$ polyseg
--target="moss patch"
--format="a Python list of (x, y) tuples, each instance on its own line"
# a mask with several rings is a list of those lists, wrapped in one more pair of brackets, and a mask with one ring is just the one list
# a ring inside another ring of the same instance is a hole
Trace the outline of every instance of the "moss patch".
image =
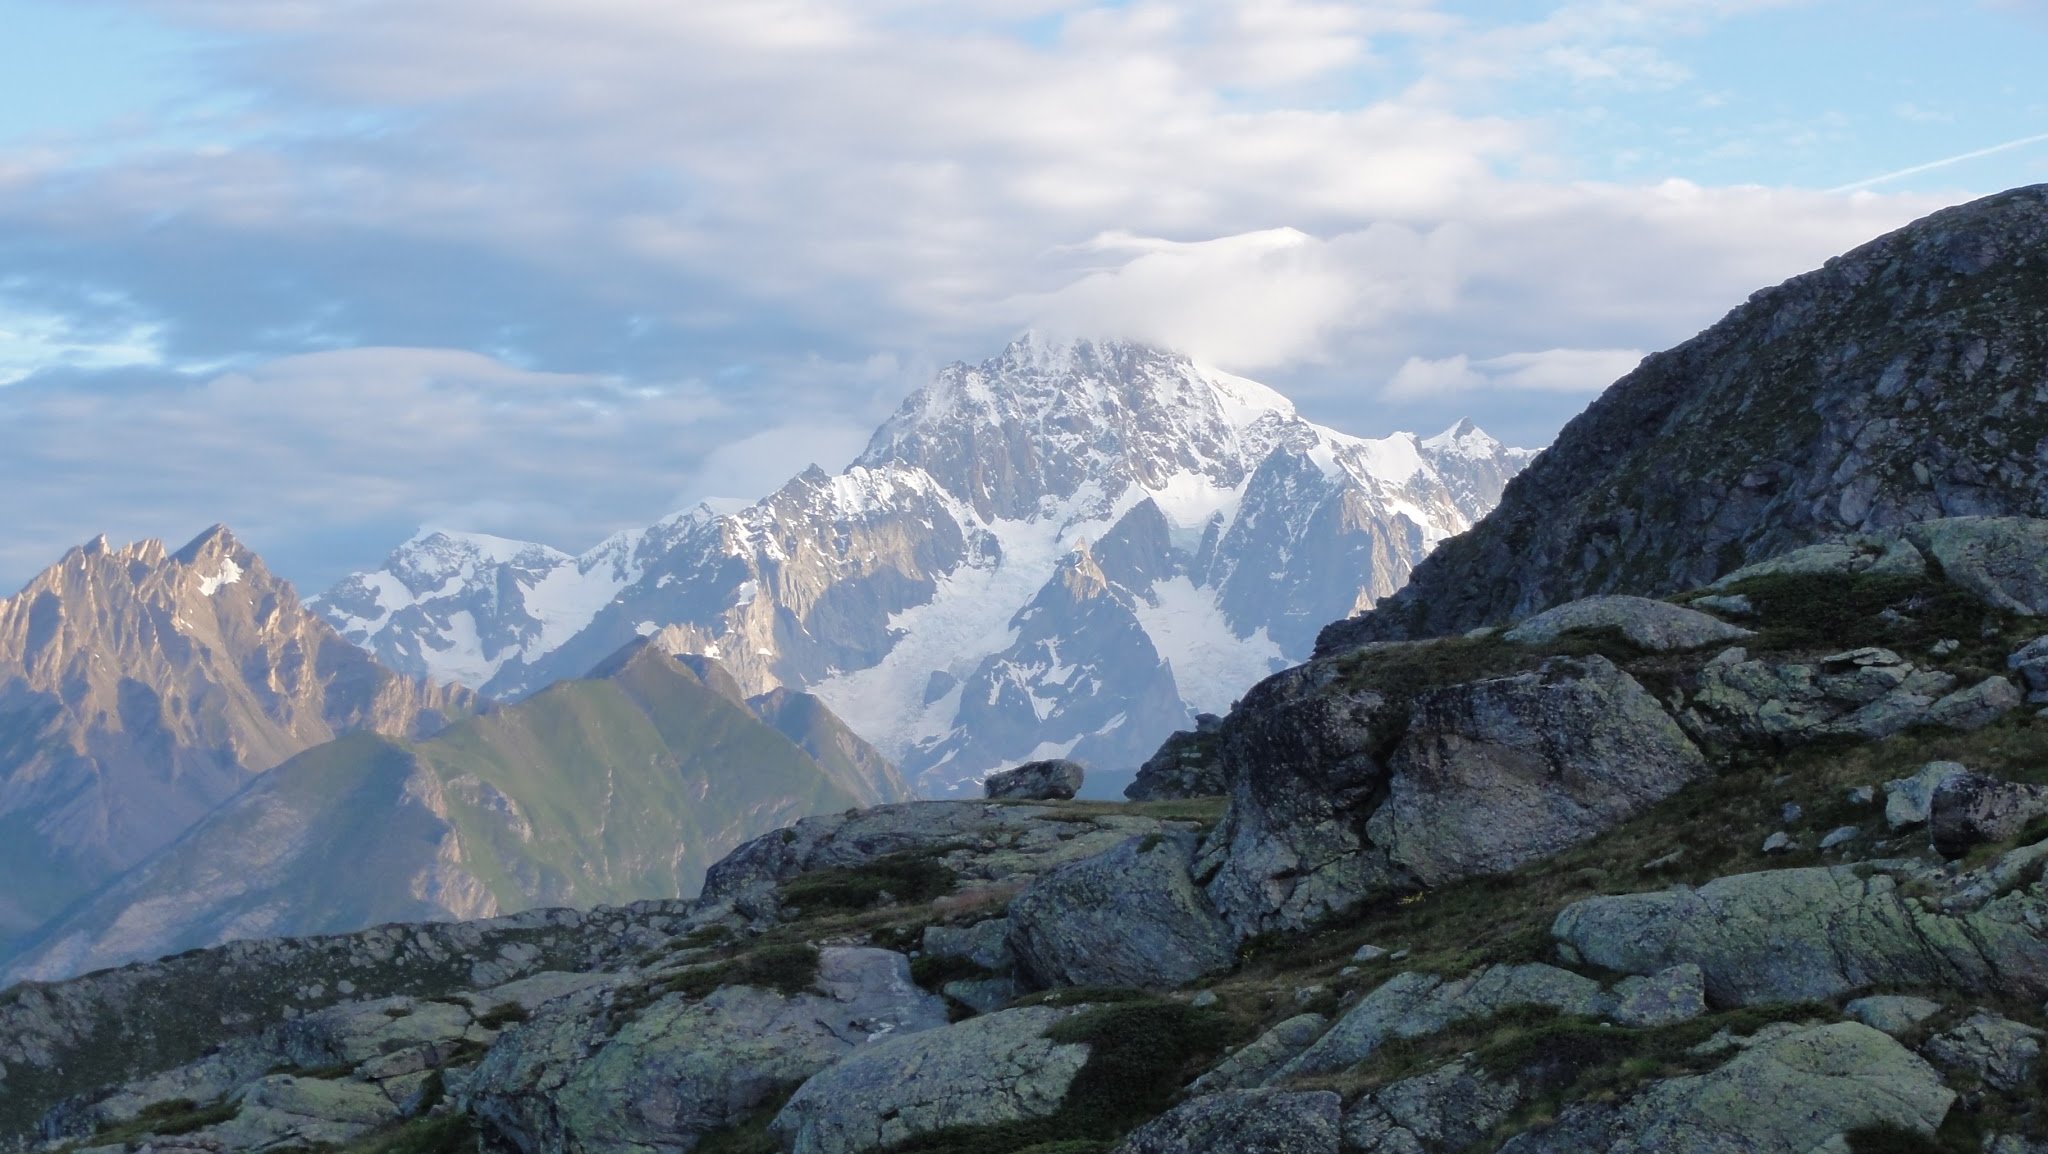
[(783, 904), (808, 913), (812, 911), (857, 911), (888, 903), (924, 903), (954, 891), (960, 876), (939, 859), (955, 847), (945, 847), (883, 856), (857, 867), (823, 870), (806, 873), (781, 885), (779, 897)]

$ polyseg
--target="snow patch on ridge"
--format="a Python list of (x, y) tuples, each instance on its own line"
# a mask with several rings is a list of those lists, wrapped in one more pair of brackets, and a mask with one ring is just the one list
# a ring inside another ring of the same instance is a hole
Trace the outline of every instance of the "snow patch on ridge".
[(222, 557), (222, 569), (217, 575), (200, 578), (199, 589), (202, 596), (212, 597), (222, 588), (239, 582), (244, 574), (243, 569), (230, 557)]

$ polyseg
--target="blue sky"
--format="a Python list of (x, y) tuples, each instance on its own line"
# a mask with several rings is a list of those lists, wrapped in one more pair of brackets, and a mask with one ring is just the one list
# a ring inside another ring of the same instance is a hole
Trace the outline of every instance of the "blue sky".
[(758, 496), (814, 459), (834, 468), (936, 363), (989, 356), (1022, 328), (1165, 342), (1283, 389), (1315, 418), (1359, 434), (1443, 427), (1466, 413), (1516, 443), (1540, 444), (1641, 353), (1681, 341), (1751, 292), (1937, 207), (2047, 177), (2048, 87), (2037, 79), (2048, 14), (2041, 0), (1575, 0), (1570, 3), (982, 0), (369, 0), (0, 0), (0, 487), (0, 583), (13, 585), (91, 534), (180, 536), (225, 519), (297, 581), (316, 588), (430, 522), (578, 546), (705, 496)]

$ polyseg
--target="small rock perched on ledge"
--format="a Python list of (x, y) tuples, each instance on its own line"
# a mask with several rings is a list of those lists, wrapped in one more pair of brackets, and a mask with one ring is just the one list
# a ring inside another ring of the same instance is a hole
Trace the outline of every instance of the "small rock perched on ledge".
[(1026, 763), (990, 776), (984, 782), (985, 797), (991, 799), (1026, 800), (1071, 800), (1079, 791), (1085, 778), (1085, 768), (1077, 762), (1061, 759), (1053, 759)]

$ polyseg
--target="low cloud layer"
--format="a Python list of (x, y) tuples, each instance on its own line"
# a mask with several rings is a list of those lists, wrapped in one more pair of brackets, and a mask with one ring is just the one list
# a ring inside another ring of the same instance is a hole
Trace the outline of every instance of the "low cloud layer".
[(1154, 340), (1275, 383), (1317, 418), (1362, 433), (1443, 425), (1467, 411), (1512, 440), (1538, 444), (1632, 359), (1689, 335), (1747, 295), (1956, 197), (1587, 180), (1556, 147), (1556, 125), (1514, 113), (1517, 85), (1565, 86), (1596, 102), (1696, 83), (1672, 46), (1786, 4), (1762, 0), (1555, 3), (1518, 21), (1480, 23), (1431, 1), (1192, 0), (1099, 6), (1063, 0), (593, 0), (79, 1), (138, 13), (202, 37), (208, 92), (91, 135), (0, 150), (0, 379), (0, 485), (26, 498), (0, 544), (0, 578), (13, 583), (91, 532), (175, 534), (227, 519), (300, 579), (318, 584), (432, 520), (574, 547), (702, 496), (754, 496), (813, 459), (834, 468), (937, 362), (990, 356), (1019, 329)]

